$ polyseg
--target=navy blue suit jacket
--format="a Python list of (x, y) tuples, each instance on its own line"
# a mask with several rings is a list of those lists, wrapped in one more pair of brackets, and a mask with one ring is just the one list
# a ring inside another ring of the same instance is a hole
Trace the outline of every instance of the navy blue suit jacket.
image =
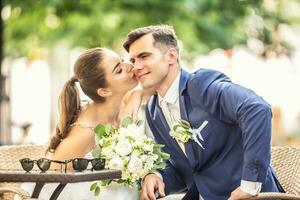
[(182, 151), (178, 144), (169, 134), (170, 130), (160, 108), (157, 95), (152, 96), (147, 105), (146, 114), (147, 120), (157, 143), (165, 144), (164, 151), (170, 154), (170, 158), (165, 169), (161, 171), (165, 185), (165, 189), (167, 194), (179, 192), (190, 188), (194, 182), (200, 194), (206, 200), (219, 200), (227, 199), (232, 191), (240, 186), (241, 180), (262, 182), (262, 191), (283, 191), (270, 165), (271, 120), (272, 116), (271, 107), (260, 97), (256, 95), (253, 91), (232, 83), (230, 79), (222, 73), (212, 70), (202, 69), (190, 74), (183, 70), (181, 72), (179, 91), (179, 99), (181, 118), (190, 122), (193, 128), (198, 128), (205, 120), (209, 121), (207, 125), (202, 131), (204, 149), (192, 140), (188, 141), (185, 145), (186, 156)]

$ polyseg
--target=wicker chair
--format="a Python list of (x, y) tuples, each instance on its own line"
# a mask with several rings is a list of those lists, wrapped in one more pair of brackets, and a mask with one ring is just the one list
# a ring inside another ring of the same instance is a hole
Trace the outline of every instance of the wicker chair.
[(285, 189), (286, 193), (279, 193), (271, 192), (261, 193), (254, 199), (260, 199), (277, 198), (281, 199), (300, 200), (300, 148), (288, 147), (272, 147), (272, 164), (280, 182), (284, 189)]
[[(44, 146), (32, 145), (9, 145), (5, 146), (0, 146), (0, 153), (1, 157), (0, 162), (0, 169), (22, 169), (19, 160), (22, 158), (28, 157), (34, 159), (44, 157), (44, 151), (45, 147)], [(20, 183), (2, 183), (4, 182), (0, 183), (0, 200), (9, 200), (13, 199), (15, 194), (18, 194), (21, 198), (22, 199), (30, 199), (30, 197), (28, 193), (20, 188)]]

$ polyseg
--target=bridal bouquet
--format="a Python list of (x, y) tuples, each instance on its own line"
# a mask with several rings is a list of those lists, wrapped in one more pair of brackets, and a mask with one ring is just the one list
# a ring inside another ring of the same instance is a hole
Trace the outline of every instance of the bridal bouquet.
[(140, 182), (144, 176), (151, 172), (165, 167), (165, 160), (169, 159), (169, 154), (162, 152), (161, 149), (164, 145), (157, 144), (150, 138), (147, 137), (144, 133), (144, 129), (142, 125), (143, 121), (141, 120), (134, 121), (129, 117), (124, 119), (120, 128), (115, 128), (109, 124), (105, 125), (98, 125), (94, 130), (96, 137), (96, 146), (92, 153), (94, 158), (104, 157), (106, 160), (105, 169), (115, 169), (122, 170), (122, 175), (121, 179), (116, 180), (100, 181), (96, 182), (91, 185), (90, 190), (93, 191), (96, 196), (100, 193), (100, 187), (108, 185), (113, 181), (132, 187), (140, 188)]

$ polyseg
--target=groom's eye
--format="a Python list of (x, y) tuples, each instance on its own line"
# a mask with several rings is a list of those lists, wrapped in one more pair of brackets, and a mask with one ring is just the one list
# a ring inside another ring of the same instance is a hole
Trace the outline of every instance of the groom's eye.
[(135, 64), (135, 59), (130, 59), (130, 62), (133, 64)]

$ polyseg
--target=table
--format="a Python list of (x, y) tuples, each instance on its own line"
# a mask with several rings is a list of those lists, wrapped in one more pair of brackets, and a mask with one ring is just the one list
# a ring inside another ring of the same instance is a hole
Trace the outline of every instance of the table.
[(45, 183), (60, 183), (54, 191), (49, 200), (56, 200), (66, 185), (66, 184), (71, 183), (91, 181), (101, 180), (108, 179), (117, 179), (121, 178), (121, 170), (109, 170), (91, 171), (87, 170), (80, 172), (66, 172), (56, 171), (50, 170), (46, 172), (42, 172), (38, 170), (34, 170), (30, 172), (24, 172), (24, 170), (4, 170), (0, 169), (0, 182), (35, 182), (36, 185), (32, 194), (31, 198), (38, 198), (39, 195)]

